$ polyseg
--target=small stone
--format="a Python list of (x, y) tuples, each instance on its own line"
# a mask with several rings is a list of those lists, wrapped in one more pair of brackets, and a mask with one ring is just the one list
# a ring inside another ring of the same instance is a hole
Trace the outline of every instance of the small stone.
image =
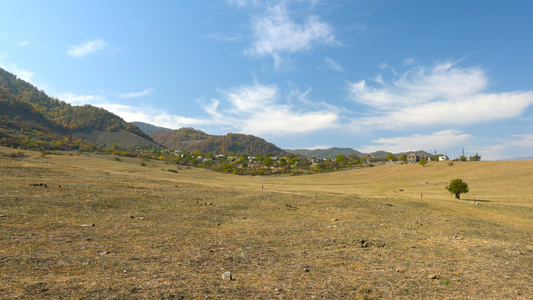
[(429, 277), (427, 278), (432, 279), (438, 279), (438, 275), (434, 274), (431, 274), (427, 276)]
[(0, 214), (0, 217), (7, 217), (7, 215), (5, 214)]
[(91, 224), (82, 224), (81, 227), (93, 227), (96, 225), (93, 223)]
[(304, 272), (310, 272), (309, 268), (304, 268), (304, 270), (303, 268)]
[(222, 275), (222, 279), (225, 280), (229, 281), (233, 280), (232, 273), (228, 271), (226, 273), (225, 271)]

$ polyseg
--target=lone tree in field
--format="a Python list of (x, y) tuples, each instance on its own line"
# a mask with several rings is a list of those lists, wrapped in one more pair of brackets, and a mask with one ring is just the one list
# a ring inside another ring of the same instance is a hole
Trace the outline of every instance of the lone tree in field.
[(445, 187), (450, 193), (455, 194), (456, 199), (460, 199), (460, 194), (463, 193), (468, 193), (469, 189), (468, 184), (461, 179), (454, 179)]

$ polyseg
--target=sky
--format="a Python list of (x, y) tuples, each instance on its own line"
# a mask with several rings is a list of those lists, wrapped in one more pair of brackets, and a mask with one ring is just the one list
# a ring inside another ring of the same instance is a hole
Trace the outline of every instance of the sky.
[(138, 1), (134, 0), (50, 1), (0, 1), (0, 67), (31, 83), (49, 95), (74, 105), (92, 105), (105, 108), (130, 122), (139, 121), (170, 128), (193, 127), (209, 134), (224, 135), (230, 132), (256, 135), (285, 149), (349, 147), (366, 153), (381, 150), (395, 153), (420, 150), (456, 157), (479, 153), (483, 161), (533, 156), (533, 2), (526, 0), (501, 1), (461, 0), (439, 1), (411, 0), (222, 0)]

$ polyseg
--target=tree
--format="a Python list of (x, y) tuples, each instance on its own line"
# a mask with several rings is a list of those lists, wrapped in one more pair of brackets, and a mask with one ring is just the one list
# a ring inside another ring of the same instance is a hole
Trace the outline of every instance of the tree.
[(480, 161), (481, 159), (481, 155), (480, 157), (478, 153), (475, 154), (477, 155), (471, 156), (469, 157), (470, 161)]
[(460, 199), (460, 194), (469, 192), (469, 189), (468, 184), (461, 179), (454, 179), (445, 187), (451, 194), (455, 194), (456, 199)]
[(390, 161), (395, 161), (396, 159), (396, 158), (393, 154), (389, 152), (386, 157), (387, 160)]
[(422, 158), (418, 163), (423, 166), (425, 166), (427, 163), (426, 159), (424, 158)]

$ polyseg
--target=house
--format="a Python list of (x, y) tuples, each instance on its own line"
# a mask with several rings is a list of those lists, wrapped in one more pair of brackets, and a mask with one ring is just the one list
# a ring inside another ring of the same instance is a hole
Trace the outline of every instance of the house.
[(441, 156), (439, 156), (439, 161), (446, 161), (450, 159), (445, 155)]
[(420, 157), (417, 155), (413, 153), (412, 153), (407, 156), (407, 163), (416, 163), (420, 161)]

